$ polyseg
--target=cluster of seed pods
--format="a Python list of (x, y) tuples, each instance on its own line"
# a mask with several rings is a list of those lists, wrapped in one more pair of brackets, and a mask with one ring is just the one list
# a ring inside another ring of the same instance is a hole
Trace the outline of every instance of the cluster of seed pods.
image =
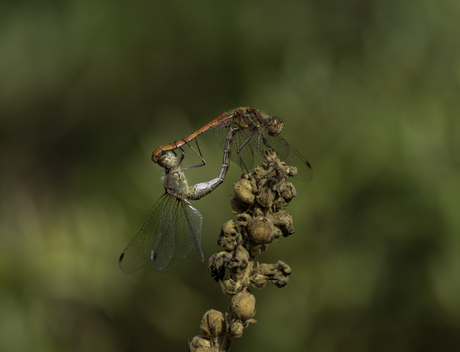
[(255, 323), (255, 297), (250, 290), (250, 286), (261, 289), (271, 283), (280, 288), (288, 284), (291, 269), (287, 264), (280, 260), (273, 264), (259, 263), (255, 261), (256, 256), (267, 250), (271, 243), (278, 242), (278, 238), (289, 236), (295, 232), (291, 215), (286, 211), (286, 207), (297, 194), (293, 184), (287, 181), (288, 177), (295, 176), (297, 169), (281, 162), (274, 151), (267, 150), (265, 156), (267, 161), (254, 169), (252, 173), (242, 175), (234, 185), (234, 196), (231, 201), (232, 211), (238, 219), (227, 221), (222, 227), (217, 244), (227, 249), (213, 255), (209, 260), (208, 268), (215, 280), (219, 282), (224, 293), (231, 297), (229, 312), (223, 313), (212, 309), (206, 312), (202, 320), (201, 329), (203, 335), (195, 336), (189, 344), (190, 351), (195, 352), (228, 351), (233, 340), (241, 338), (244, 330), (251, 323)]

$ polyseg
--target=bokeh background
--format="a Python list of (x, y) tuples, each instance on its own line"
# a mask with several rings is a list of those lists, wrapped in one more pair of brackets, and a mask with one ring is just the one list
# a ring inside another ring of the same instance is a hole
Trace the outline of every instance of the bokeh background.
[[(149, 160), (156, 146), (182, 138), (229, 109), (250, 105), (285, 119), (284, 137), (313, 165), (314, 177), (310, 183), (294, 182), (299, 194), (289, 207), (297, 233), (272, 246), (259, 259), (264, 262), (286, 261), (292, 268), (291, 282), (284, 288), (269, 287), (255, 291), (258, 323), (250, 326), (232, 348), (236, 351), (460, 351), (460, 2), (455, 0), (255, 1), (129, 1), (86, 0), (1, 2), (0, 7), (0, 148), (1, 188), (0, 211), (0, 351), (187, 351), (187, 340), (200, 333), (198, 324), (207, 308), (227, 311), (228, 301), (194, 253), (169, 273), (157, 273), (151, 265), (132, 275), (122, 275), (117, 263), (119, 255), (140, 228), (151, 206), (163, 194), (160, 168)], [(226, 182), (211, 195), (195, 203), (204, 218), (202, 246), (207, 259), (220, 248), (215, 244), (222, 224), (233, 217), (228, 203), (239, 169), (233, 163)], [(210, 132), (200, 138), (200, 146), (209, 165), (186, 173), (191, 184), (217, 177), (222, 154)], [(196, 163), (192, 156), (185, 163)]]

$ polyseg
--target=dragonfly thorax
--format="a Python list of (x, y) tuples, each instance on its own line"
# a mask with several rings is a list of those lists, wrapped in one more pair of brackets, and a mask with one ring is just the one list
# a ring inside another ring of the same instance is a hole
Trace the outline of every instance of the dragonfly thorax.
[(188, 183), (183, 172), (178, 168), (171, 171), (165, 175), (164, 182), (164, 187), (167, 192), (183, 198), (189, 193), (189, 188)]

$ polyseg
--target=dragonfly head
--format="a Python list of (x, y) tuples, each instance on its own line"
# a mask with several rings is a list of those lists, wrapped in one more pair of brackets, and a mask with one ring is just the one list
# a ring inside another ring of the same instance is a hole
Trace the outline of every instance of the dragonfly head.
[(163, 152), (159, 157), (157, 163), (161, 166), (167, 169), (170, 169), (179, 165), (180, 162), (177, 157), (174, 153), (170, 151), (165, 151), (167, 152)]
[(285, 126), (283, 120), (274, 115), (273, 115), (269, 117), (268, 129), (268, 133), (270, 136), (274, 136), (274, 137), (280, 134), (283, 130)]

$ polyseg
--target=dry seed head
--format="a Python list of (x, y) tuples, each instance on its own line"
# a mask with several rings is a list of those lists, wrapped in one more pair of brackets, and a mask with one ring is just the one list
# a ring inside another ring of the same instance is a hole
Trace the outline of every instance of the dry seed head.
[(200, 335), (196, 335), (189, 343), (189, 346), (190, 352), (197, 352), (204, 351), (206, 351), (201, 349), (203, 348), (211, 348), (211, 343), (209, 339), (204, 336)]
[(297, 167), (291, 166), (287, 166), (286, 169), (287, 174), (289, 177), (293, 177), (293, 176), (297, 175), (298, 170)]
[(216, 310), (210, 309), (212, 310), (207, 311), (203, 317), (200, 328), (203, 334), (204, 335), (209, 338), (214, 338), (223, 335), (226, 331), (226, 327), (225, 318), (224, 314)]
[[(295, 233), (295, 230), (293, 226), (293, 222), (292, 217), (287, 211), (283, 210), (276, 213), (272, 214), (272, 219), (275, 226), (277, 228), (281, 231), (283, 236), (286, 237)], [(275, 237), (278, 238), (277, 234), (275, 234)]]
[(232, 312), (235, 317), (244, 321), (254, 317), (256, 313), (255, 306), (256, 301), (255, 296), (250, 293), (246, 291), (238, 294), (233, 297), (231, 303), (231, 308)]
[(258, 245), (254, 245), (250, 246), (250, 250), (249, 250), (252, 257), (254, 257), (261, 254), (263, 252), (267, 250), (268, 246), (268, 244), (262, 244)]
[(292, 271), (288, 265), (282, 261), (278, 261), (277, 263), (273, 264), (261, 264), (254, 269), (251, 274), (250, 281), (253, 286), (257, 288), (262, 288), (266, 286), (269, 282), (280, 288), (285, 286), (288, 284), (290, 275)]
[(234, 196), (233, 196), (230, 202), (232, 210), (233, 213), (236, 214), (242, 213), (246, 211), (247, 210), (247, 206), (245, 206)]
[(250, 281), (253, 286), (259, 289), (266, 287), (270, 282), (266, 276), (257, 273), (253, 273), (251, 276), (251, 280)]
[(242, 337), (243, 333), (244, 327), (242, 322), (237, 320), (233, 320), (230, 326), (229, 332), (232, 339), (237, 339)]
[(256, 166), (253, 170), (253, 174), (255, 177), (262, 178), (265, 173), (265, 169), (260, 165)]
[(225, 275), (225, 263), (227, 259), (227, 258), (231, 256), (231, 253), (225, 252), (220, 252), (213, 254), (210, 258), (208, 264), (208, 269), (210, 272), (215, 281), (219, 281), (223, 279)]
[(236, 282), (230, 278), (223, 281), (220, 281), (221, 288), (224, 293), (229, 296), (232, 296), (241, 291), (245, 288), (240, 282)]
[(234, 183), (234, 190), (236, 198), (241, 202), (245, 204), (252, 204), (254, 201), (255, 196), (252, 191), (253, 189), (252, 185), (250, 181), (245, 179), (239, 179), (235, 185)]
[(263, 207), (265, 207), (269, 208), (273, 202), (275, 198), (275, 195), (273, 191), (269, 188), (261, 188), (258, 195), (256, 197), (257, 202)]
[(265, 217), (258, 217), (251, 220), (248, 224), (249, 231), (250, 235), (249, 236), (252, 242), (259, 244), (267, 244), (272, 242), (274, 238), (273, 231), (273, 223), (269, 218)]
[(250, 261), (250, 256), (248, 251), (243, 245), (239, 245), (231, 254), (224, 263), (226, 268), (230, 271), (232, 278), (237, 281), (244, 277), (246, 269)]
[(240, 236), (236, 228), (235, 222), (233, 220), (229, 220), (222, 226), (220, 235), (218, 240), (217, 243), (219, 246), (228, 248), (232, 250), (237, 246), (238, 240)]
[(284, 183), (283, 182), (280, 186), (279, 193), (282, 198), (287, 202), (290, 202), (297, 194), (295, 189), (292, 183), (288, 182)]

